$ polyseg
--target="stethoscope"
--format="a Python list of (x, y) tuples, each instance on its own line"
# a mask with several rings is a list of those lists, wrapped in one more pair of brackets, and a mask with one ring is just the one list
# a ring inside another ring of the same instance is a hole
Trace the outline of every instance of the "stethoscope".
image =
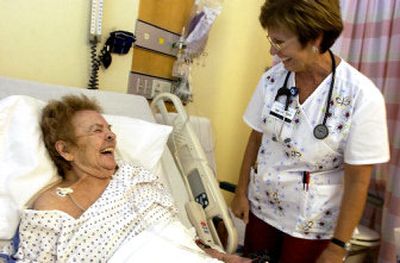
[[(322, 123), (315, 126), (313, 130), (313, 134), (315, 138), (321, 140), (326, 138), (329, 134), (329, 130), (326, 124), (327, 119), (329, 114), (330, 104), (331, 99), (334, 86), (335, 76), (336, 65), (334, 56), (330, 49), (328, 50), (331, 58), (332, 64), (332, 74), (329, 92), (328, 97), (326, 104), (326, 108), (323, 121)], [(291, 73), (290, 70), (287, 74), (283, 85), (278, 91), (274, 100), (277, 101), (279, 97), (284, 96), (286, 97), (284, 111), (287, 112), (289, 107), (290, 99), (291, 96), (296, 96), (298, 93), (298, 88), (296, 87), (287, 88), (287, 83)], [(281, 132), (282, 130), (283, 124), (281, 127)], [(285, 117), (282, 118), (285, 120)]]

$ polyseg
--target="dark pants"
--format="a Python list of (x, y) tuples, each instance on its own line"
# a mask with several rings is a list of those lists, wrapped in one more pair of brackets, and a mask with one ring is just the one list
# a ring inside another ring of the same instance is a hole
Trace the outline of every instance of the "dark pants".
[(262, 251), (267, 251), (276, 262), (283, 263), (311, 263), (316, 261), (322, 252), (328, 245), (330, 241), (328, 240), (310, 240), (293, 237), (282, 232), (262, 221), (250, 212), (249, 221), (246, 227), (244, 246), (244, 256), (248, 256), (254, 253)]

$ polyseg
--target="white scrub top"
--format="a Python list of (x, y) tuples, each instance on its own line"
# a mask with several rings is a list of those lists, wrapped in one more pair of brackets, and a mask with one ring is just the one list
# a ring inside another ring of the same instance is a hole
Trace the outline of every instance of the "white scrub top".
[[(310, 96), (301, 105), (297, 96), (291, 98), (288, 112), (292, 113), (290, 122), (284, 121), (270, 114), (275, 102), (277, 92), (283, 85), (287, 71), (281, 62), (263, 74), (243, 117), (245, 122), (253, 129), (263, 133), (261, 145), (259, 149), (256, 168), (250, 173), (249, 196), (252, 213), (269, 224), (291, 236), (308, 239), (330, 239), (333, 233), (339, 212), (343, 189), (344, 163), (357, 165), (381, 163), (389, 161), (389, 153), (385, 106), (383, 96), (373, 83), (349, 64), (342, 59), (336, 69), (335, 84), (333, 90), (328, 118), (326, 124), (329, 130), (329, 136), (321, 141), (313, 136), (314, 127), (323, 122), (331, 79), (331, 75), (327, 76)], [(295, 86), (295, 72), (288, 79), (287, 88)], [(309, 184), (302, 184), (305, 172), (309, 173)], [(285, 103), (285, 96), (280, 96), (277, 101)]]

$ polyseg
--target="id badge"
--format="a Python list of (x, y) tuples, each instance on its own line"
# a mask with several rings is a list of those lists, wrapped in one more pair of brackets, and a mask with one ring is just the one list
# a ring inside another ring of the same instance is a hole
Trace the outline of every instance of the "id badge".
[(286, 112), (285, 109), (285, 105), (282, 103), (278, 101), (275, 101), (272, 106), (270, 113), (270, 115), (274, 116), (274, 117), (289, 123), (292, 121), (296, 113), (296, 111), (294, 108), (290, 108), (290, 106)]

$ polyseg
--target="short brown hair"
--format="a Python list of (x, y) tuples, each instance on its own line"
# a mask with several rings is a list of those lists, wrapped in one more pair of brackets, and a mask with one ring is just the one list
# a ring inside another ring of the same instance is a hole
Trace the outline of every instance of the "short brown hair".
[(73, 117), (78, 111), (87, 110), (93, 110), (98, 112), (102, 112), (101, 108), (94, 99), (90, 99), (81, 93), (81, 96), (73, 95), (68, 95), (63, 97), (59, 100), (51, 100), (43, 109), (40, 124), (44, 142), (50, 156), (57, 168), (59, 175), (64, 178), (66, 171), (71, 169), (71, 164), (62, 157), (57, 151), (54, 144), (59, 140), (62, 140), (75, 146), (75, 138), (74, 129), (71, 122)]
[(341, 17), (339, 0), (266, 0), (261, 9), (259, 20), (263, 28), (266, 29), (277, 27), (283, 27), (296, 34), (300, 43), (304, 47), (309, 41), (314, 40), (322, 33), (323, 38), (320, 47), (320, 52), (323, 53), (329, 49), (340, 35), (343, 29), (343, 22)]

